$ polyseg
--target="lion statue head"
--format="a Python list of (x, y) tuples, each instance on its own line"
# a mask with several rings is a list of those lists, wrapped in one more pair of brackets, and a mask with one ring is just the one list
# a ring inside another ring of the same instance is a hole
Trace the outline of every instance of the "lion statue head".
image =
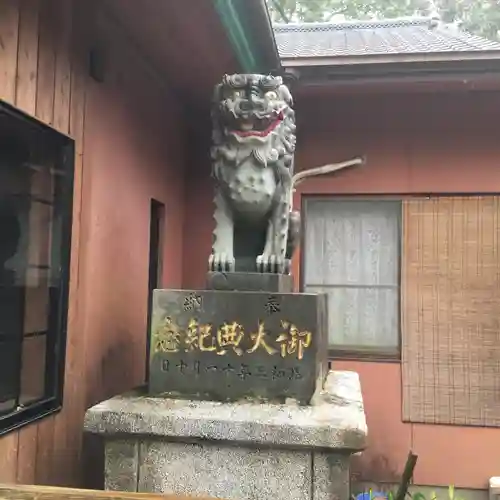
[(240, 158), (252, 154), (257, 162), (266, 167), (271, 164), (279, 163), (284, 167), (293, 170), (293, 156), (295, 148), (295, 118), (291, 94), (281, 77), (255, 74), (234, 74), (224, 76), (222, 82), (215, 87), (212, 115), (213, 125), (213, 137), (212, 158), (216, 161), (235, 163)]

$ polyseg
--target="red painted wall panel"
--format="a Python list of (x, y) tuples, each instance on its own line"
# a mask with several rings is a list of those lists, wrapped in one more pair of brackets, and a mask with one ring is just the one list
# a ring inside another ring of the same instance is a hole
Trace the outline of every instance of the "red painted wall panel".
[(162, 281), (165, 287), (180, 287), (182, 279), (182, 234), (184, 223), (183, 203), (185, 126), (181, 106), (167, 88), (157, 81), (137, 54), (114, 33), (110, 31), (108, 63), (104, 83), (90, 82), (87, 94), (84, 171), (84, 216), (82, 232), (83, 291), (80, 297), (87, 354), (87, 406), (132, 388), (144, 382), (146, 358), (150, 203), (153, 198), (165, 204), (165, 214)]

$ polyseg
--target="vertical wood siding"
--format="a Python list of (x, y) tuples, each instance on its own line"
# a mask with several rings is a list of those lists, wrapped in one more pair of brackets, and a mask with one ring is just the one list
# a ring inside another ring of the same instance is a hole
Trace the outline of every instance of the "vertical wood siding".
[[(70, 294), (75, 294), (78, 288), (78, 269), (79, 223), (81, 207), (80, 188), (81, 184), (85, 97), (85, 43), (83, 2), (68, 0), (0, 0), (0, 99), (9, 103), (65, 134), (71, 135), (76, 143), (72, 256)], [(77, 301), (71, 301), (69, 311), (64, 403), (63, 410), (57, 414), (31, 424), (0, 438), (0, 482), (11, 482), (49, 484), (72, 484), (79, 482), (79, 455), (84, 404), (84, 387), (80, 384), (84, 363), (82, 339), (75, 327), (77, 319)]]

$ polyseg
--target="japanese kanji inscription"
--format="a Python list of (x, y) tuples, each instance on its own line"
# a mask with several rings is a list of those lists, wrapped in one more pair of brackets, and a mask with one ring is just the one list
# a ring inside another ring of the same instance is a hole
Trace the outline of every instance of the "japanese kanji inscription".
[(279, 354), (284, 358), (291, 355), (295, 355), (299, 361), (304, 357), (304, 350), (310, 346), (312, 341), (312, 333), (308, 331), (300, 331), (297, 326), (286, 321), (280, 321), (283, 331), (275, 341), (280, 345), (278, 349), (271, 347), (266, 339), (265, 321), (259, 321), (257, 329), (249, 334), (250, 347), (244, 351), (240, 345), (245, 337), (245, 331), (242, 325), (235, 321), (223, 323), (220, 327), (216, 328), (209, 324), (201, 324), (195, 319), (189, 319), (187, 330), (183, 331), (175, 323), (171, 316), (166, 316), (155, 333), (153, 346), (154, 352), (175, 353), (183, 350), (187, 352), (194, 350), (202, 352), (214, 352), (221, 356), (228, 354), (228, 349), (241, 356), (245, 353), (253, 353), (262, 347), (269, 355)]
[(278, 294), (270, 296), (267, 292), (196, 291), (174, 290), (156, 290), (154, 295), (152, 326), (150, 338), (150, 371), (149, 394), (173, 394), (203, 399), (236, 400), (247, 397), (274, 400), (293, 398), (306, 405), (312, 395), (317, 381), (326, 371), (326, 297), (318, 294)]

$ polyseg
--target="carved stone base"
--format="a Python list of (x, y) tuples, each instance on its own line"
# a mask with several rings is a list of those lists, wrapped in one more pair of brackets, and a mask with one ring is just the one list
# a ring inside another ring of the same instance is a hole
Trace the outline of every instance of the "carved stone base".
[(330, 372), (323, 391), (311, 406), (240, 403), (220, 403), (205, 401), (167, 400), (141, 396), (138, 392), (114, 398), (99, 404), (87, 411), (84, 425), (87, 432), (103, 435), (105, 444), (105, 489), (148, 493), (197, 495), (239, 500), (344, 500), (349, 498), (349, 465), (351, 455), (365, 448), (367, 430), (358, 375), (352, 372)]

